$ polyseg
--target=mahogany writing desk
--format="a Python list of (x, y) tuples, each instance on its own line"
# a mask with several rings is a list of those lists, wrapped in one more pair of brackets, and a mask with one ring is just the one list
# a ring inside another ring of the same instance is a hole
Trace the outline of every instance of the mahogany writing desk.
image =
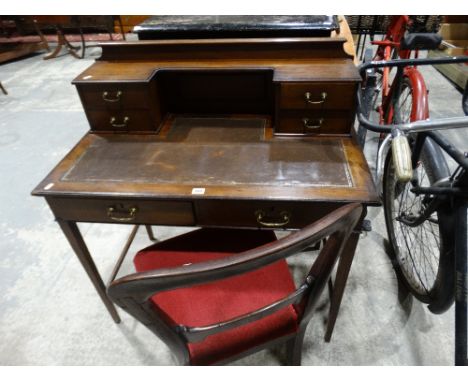
[[(377, 204), (378, 200), (364, 156), (352, 136), (355, 93), (359, 77), (350, 57), (343, 52), (343, 38), (296, 38), (294, 39), (188, 40), (105, 44), (101, 58), (74, 80), (92, 129), (37, 187), (32, 194), (45, 197), (62, 229), (115, 321), (119, 322), (118, 314), (106, 294), (105, 287), (75, 222), (87, 222), (187, 226), (241, 227), (256, 229), (299, 229), (346, 203), (359, 202), (365, 205)], [(336, 318), (359, 235), (355, 232), (348, 242), (346, 253), (339, 265), (327, 334), (329, 339)]]

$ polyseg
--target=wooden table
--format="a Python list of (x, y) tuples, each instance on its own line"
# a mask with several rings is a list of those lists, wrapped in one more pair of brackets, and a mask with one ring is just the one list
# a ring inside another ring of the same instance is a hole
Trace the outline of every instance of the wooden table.
[[(359, 79), (351, 58), (342, 51), (343, 38), (306, 38), (299, 39), (187, 40), (110, 44), (104, 45), (102, 58), (75, 79), (90, 124), (91, 130), (35, 189), (32, 194), (45, 197), (58, 222), (114, 320), (119, 323), (118, 314), (107, 296), (104, 284), (76, 224), (82, 222), (183, 226), (240, 227), (255, 229), (299, 229), (346, 203), (359, 202), (367, 206), (379, 203), (365, 158), (352, 135), (355, 94)], [(357, 230), (347, 243), (345, 254), (338, 267), (327, 333), (330, 338), (359, 236)]]

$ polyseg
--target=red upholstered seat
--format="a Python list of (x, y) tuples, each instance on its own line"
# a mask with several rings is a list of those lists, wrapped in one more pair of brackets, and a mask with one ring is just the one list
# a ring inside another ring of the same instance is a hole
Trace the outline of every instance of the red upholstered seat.
[[(287, 265), (283, 259), (266, 267), (240, 275), (201, 285), (158, 293), (151, 298), (171, 325), (202, 326), (224, 321), (254, 311), (288, 295), (296, 289)], [(136, 271), (141, 272), (156, 269), (177, 267), (192, 263), (204, 262), (224, 257), (263, 245), (277, 239), (272, 231), (258, 231), (223, 229), (200, 229), (151, 246), (138, 252), (134, 260)], [(192, 364), (210, 364), (235, 355), (253, 347), (287, 334), (296, 332), (298, 328), (298, 318), (294, 306), (289, 306), (271, 315), (246, 325), (210, 336), (201, 342), (188, 344)]]

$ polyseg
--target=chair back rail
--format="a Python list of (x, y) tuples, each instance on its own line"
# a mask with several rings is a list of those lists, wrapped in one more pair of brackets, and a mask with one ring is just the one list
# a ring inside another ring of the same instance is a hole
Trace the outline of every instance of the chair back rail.
[(299, 288), (288, 296), (260, 309), (241, 316), (236, 317), (230, 320), (221, 322), (215, 324), (202, 327), (189, 327), (181, 325), (176, 329), (188, 342), (198, 342), (203, 340), (210, 335), (214, 335), (226, 330), (230, 330), (263, 318), (292, 304), (299, 303), (309, 288), (309, 284), (306, 282)]

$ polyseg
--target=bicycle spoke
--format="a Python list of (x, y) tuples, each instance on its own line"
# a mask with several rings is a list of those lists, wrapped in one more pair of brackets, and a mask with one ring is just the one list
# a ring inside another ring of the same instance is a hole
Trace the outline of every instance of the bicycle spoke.
[(411, 110), (413, 102), (412, 99), (412, 90), (407, 86), (406, 85), (403, 89), (398, 102), (398, 108), (400, 115), (400, 121), (404, 123), (410, 122), (411, 116)]

